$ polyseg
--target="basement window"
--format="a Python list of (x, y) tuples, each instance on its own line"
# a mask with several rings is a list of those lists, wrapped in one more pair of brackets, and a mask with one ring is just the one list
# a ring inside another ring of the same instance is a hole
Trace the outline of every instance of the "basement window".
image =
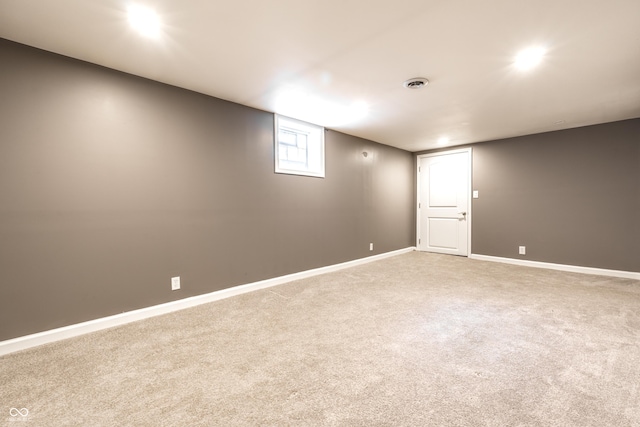
[(324, 128), (318, 126), (281, 116), (275, 115), (275, 173), (325, 177), (324, 144)]

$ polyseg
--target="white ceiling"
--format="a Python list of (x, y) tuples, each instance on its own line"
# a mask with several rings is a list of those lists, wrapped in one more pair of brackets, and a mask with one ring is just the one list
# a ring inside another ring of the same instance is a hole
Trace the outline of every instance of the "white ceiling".
[[(0, 0), (0, 37), (268, 111), (280, 113), (410, 151), (436, 148), (439, 137), (446, 136), (455, 145), (640, 117), (640, 0), (162, 0), (135, 0), (140, 4), (152, 7), (163, 17), (162, 36), (156, 40), (141, 37), (129, 27), (126, 15), (128, 0)], [(546, 46), (546, 58), (538, 68), (522, 73), (511, 64), (518, 50), (534, 45)], [(427, 77), (431, 83), (422, 90), (405, 89), (401, 82), (412, 77)], [(362, 114), (364, 102), (368, 107), (366, 114)]]

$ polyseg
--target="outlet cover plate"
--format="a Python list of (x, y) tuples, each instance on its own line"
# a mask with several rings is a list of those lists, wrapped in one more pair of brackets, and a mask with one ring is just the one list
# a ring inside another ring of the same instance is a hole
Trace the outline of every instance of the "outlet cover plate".
[(172, 290), (176, 290), (180, 289), (180, 278), (179, 276), (177, 277), (172, 277), (171, 280), (171, 288)]

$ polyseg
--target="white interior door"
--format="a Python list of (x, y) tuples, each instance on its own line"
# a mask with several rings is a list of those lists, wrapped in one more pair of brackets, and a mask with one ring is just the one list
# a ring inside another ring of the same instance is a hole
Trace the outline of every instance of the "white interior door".
[(470, 189), (471, 149), (465, 149), (418, 157), (418, 250), (466, 256), (469, 254), (470, 209)]

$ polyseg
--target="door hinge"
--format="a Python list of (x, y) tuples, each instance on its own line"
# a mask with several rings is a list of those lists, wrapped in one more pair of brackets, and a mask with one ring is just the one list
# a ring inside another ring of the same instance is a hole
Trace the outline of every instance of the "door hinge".
[(421, 244), (421, 239), (418, 239), (418, 244)]
[(419, 210), (421, 207), (421, 203), (419, 203), (418, 206)]

